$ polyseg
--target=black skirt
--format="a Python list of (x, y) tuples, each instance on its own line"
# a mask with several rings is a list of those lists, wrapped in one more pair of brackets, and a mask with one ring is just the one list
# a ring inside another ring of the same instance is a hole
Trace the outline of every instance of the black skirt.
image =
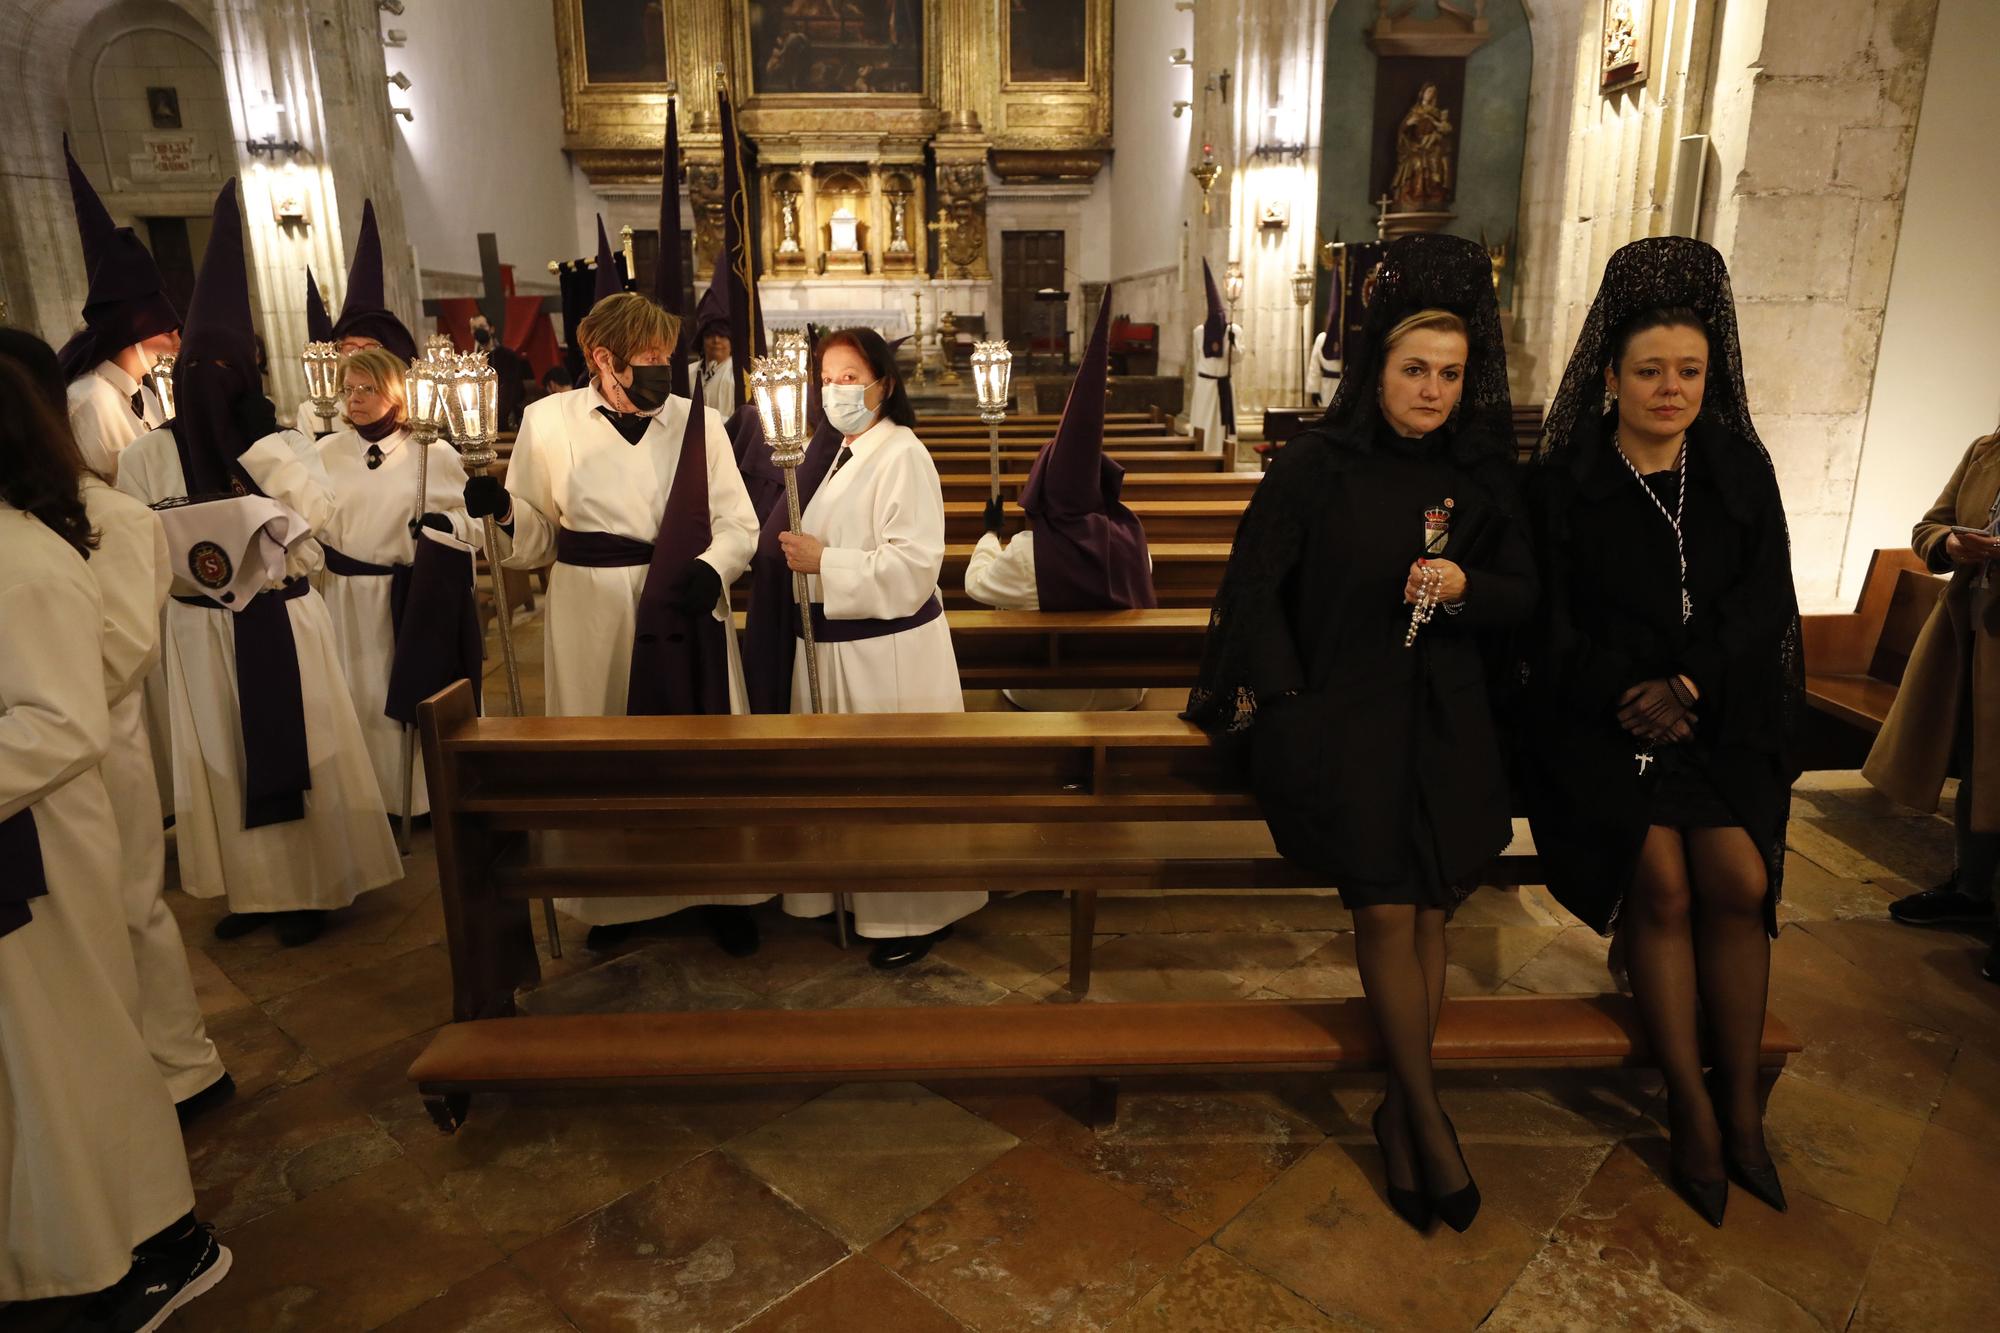
[(1699, 762), (1682, 747), (1672, 746), (1662, 751), (1655, 759), (1659, 769), (1656, 785), (1648, 802), (1648, 823), (1654, 826), (1679, 829), (1740, 827), (1743, 822), (1732, 810)]

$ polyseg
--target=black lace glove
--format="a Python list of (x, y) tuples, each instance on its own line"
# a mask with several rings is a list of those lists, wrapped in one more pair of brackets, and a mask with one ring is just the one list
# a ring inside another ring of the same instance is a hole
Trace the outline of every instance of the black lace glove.
[(997, 498), (988, 500), (985, 506), (983, 515), (984, 527), (987, 532), (999, 535), (1005, 527), (1003, 502)]
[(1644, 740), (1660, 742), (1678, 742), (1690, 739), (1697, 719), (1692, 710), (1693, 694), (1679, 681), (1670, 677), (1639, 682), (1620, 696), (1618, 721), (1628, 732)]
[(450, 520), (443, 514), (431, 512), (423, 514), (420, 519), (411, 519), (408, 526), (411, 537), (415, 539), (420, 528), (428, 528), (446, 535), (451, 535), (453, 530)]
[(260, 393), (250, 392), (236, 398), (230, 407), (244, 451), (261, 439), (280, 431), (275, 409), (269, 399)]
[(716, 570), (704, 560), (696, 559), (691, 562), (676, 582), (670, 595), (672, 602), (690, 615), (713, 611), (722, 592), (722, 582)]
[(464, 494), (467, 514), (475, 518), (489, 518), (508, 512), (511, 507), (511, 498), (499, 479), (491, 476), (481, 475), (468, 478)]

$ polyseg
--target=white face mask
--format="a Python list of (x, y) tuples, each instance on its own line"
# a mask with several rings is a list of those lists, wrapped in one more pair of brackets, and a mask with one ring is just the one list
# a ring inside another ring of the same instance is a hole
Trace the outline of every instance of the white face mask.
[(822, 406), (828, 421), (846, 436), (858, 435), (874, 422), (878, 409), (872, 409), (866, 405), (866, 392), (880, 380), (867, 385), (855, 384), (823, 385), (821, 391)]

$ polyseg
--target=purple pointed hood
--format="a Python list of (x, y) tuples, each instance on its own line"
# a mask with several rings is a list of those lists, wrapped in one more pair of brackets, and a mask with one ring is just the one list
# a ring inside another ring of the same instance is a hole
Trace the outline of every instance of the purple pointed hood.
[(1021, 494), (1020, 505), (1032, 521), (1037, 589), (1041, 609), (1051, 611), (1128, 609), (1157, 606), (1146, 537), (1140, 521), (1120, 499), (1124, 468), (1103, 454), (1110, 293), (1107, 289), (1054, 437), (1041, 449)]
[(82, 311), (85, 327), (67, 342), (58, 356), (66, 381), (76, 379), (133, 344), (180, 327), (181, 319), (164, 290), (164, 281), (153, 258), (132, 229), (116, 226), (101, 200), (69, 152), (65, 138), (64, 153), (90, 287)]
[(686, 279), (682, 264), (681, 187), (681, 163), (677, 125), (677, 98), (668, 98), (662, 165), (662, 183), (658, 225), (659, 247), (654, 276), (654, 299), (663, 309), (682, 319), (681, 345), (672, 360), (673, 373), (671, 391), (684, 398), (691, 395), (687, 349), (690, 339), (683, 307), (683, 295)]
[(722, 169), (725, 218), (722, 252), (728, 281), (725, 290), (729, 319), (736, 402), (747, 401), (747, 378), (753, 361), (767, 351), (757, 308), (757, 262), (755, 238), (750, 234), (752, 203), (744, 180), (743, 149), (727, 90), (718, 90), (718, 106), (722, 145)]
[(628, 682), (628, 715), (724, 714), (730, 711), (730, 674), (726, 629), (706, 608), (691, 613), (678, 605), (674, 596), (690, 564), (709, 546), (713, 533), (708, 495), (706, 407), (692, 401), (687, 414), (680, 451), (636, 613), (633, 650)]
[(350, 265), (344, 303), (331, 331), (336, 340), (352, 335), (372, 338), (403, 360), (413, 360), (418, 355), (414, 337), (398, 317), (386, 307), (383, 253), (372, 200), (365, 200), (357, 245)]
[(193, 294), (174, 373), (176, 412), (173, 428), (181, 453), (189, 495), (206, 496), (251, 489), (235, 461), (253, 441), (242, 438), (233, 407), (238, 398), (261, 389), (249, 291), (238, 183), (233, 177), (222, 189), (213, 207), (211, 231)]
[(694, 321), (697, 337), (705, 337), (712, 329), (726, 334), (730, 332), (730, 315), (728, 301), (729, 279), (726, 248), (718, 249), (709, 285), (697, 302)]
[(306, 285), (305, 316), (308, 341), (333, 341), (333, 324), (325, 306), (322, 294), (309, 267), (306, 271)]
[(611, 246), (600, 214), (596, 219), (597, 243), (594, 274), (593, 305), (609, 296), (617, 294), (625, 289), (622, 259)]
[(1206, 303), (1206, 312), (1203, 328), (1203, 348), (1205, 356), (1216, 357), (1224, 355), (1224, 347), (1228, 329), (1228, 315), (1226, 305), (1217, 286), (1209, 262), (1203, 259), (1203, 274)]

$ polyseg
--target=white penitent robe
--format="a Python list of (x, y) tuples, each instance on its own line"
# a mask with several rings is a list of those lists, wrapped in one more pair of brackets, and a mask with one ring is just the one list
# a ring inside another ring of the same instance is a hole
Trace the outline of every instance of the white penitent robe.
[[(315, 591), (286, 602), (302, 684), (311, 787), (304, 797), (304, 819), (244, 828), (243, 756), (231, 611), (169, 601), (165, 649), (175, 748), (176, 846), (182, 888), (197, 898), (227, 895), (232, 913), (344, 908), (362, 893), (400, 880), (402, 868), (338, 655), (326, 604)], [(296, 431), (280, 431), (253, 444), (239, 461), (265, 494), (296, 511), (314, 531), (323, 530), (334, 514), (332, 496), (311, 441)], [(118, 488), (150, 505), (185, 496), (188, 489), (170, 430), (145, 435), (126, 452)], [(309, 540), (294, 548), (286, 571), (293, 576), (317, 572), (320, 548)], [(176, 576), (174, 596), (203, 596), (205, 590)]]
[(1306, 393), (1309, 404), (1320, 406), (1330, 405), (1341, 375), (1341, 362), (1337, 356), (1329, 359), (1322, 354), (1326, 349), (1326, 335), (1323, 331), (1316, 336), (1308, 357), (1305, 374)]
[[(1036, 575), (1033, 531), (1022, 531), (1004, 543), (996, 533), (984, 532), (969, 559), (965, 577), (965, 593), (975, 601), (1001, 610), (1040, 610)], [(1003, 692), (1008, 701), (1026, 711), (1126, 711), (1137, 707), (1145, 698), (1144, 688), (1106, 688), (1102, 689), (1010, 689)]]
[[(105, 361), (70, 383), (66, 392), (69, 421), (86, 466), (107, 483), (116, 485), (119, 455), (139, 436), (163, 425), (167, 416), (150, 383), (140, 384), (113, 362)], [(145, 682), (141, 711), (152, 752), (158, 800), (162, 810), (173, 808), (171, 740), (168, 725), (169, 711), (164, 670), (156, 666)], [(130, 400), (135, 392), (141, 395), (142, 413), (133, 412)]]
[[(829, 622), (910, 617), (936, 597), (946, 544), (941, 483), (929, 453), (914, 431), (882, 419), (848, 443), (852, 458), (825, 478), (801, 518), (801, 529), (824, 542), (820, 574), (807, 578), (810, 600), (822, 604)], [(954, 713), (963, 711), (963, 696), (948, 624), (942, 615), (925, 624), (893, 634), (850, 642), (817, 644), (823, 710), (830, 713)], [(896, 938), (930, 933), (981, 908), (988, 898), (985, 892), (853, 894), (857, 932), (864, 938)], [(799, 642), (793, 677), (793, 713), (811, 712), (805, 648)], [(830, 894), (786, 895), (787, 913), (817, 917), (833, 910)]]
[(175, 1102), (185, 1100), (217, 1082), (225, 1072), (221, 1058), (207, 1034), (178, 925), (164, 899), (165, 842), (151, 749), (141, 714), (142, 683), (152, 675), (161, 658), (162, 611), (170, 585), (167, 543), (158, 517), (141, 503), (91, 477), (81, 491), (99, 545), (87, 564), (103, 604), (103, 674), (111, 725), (110, 746), (100, 769), (118, 824), (121, 894), (131, 959), (137, 973), (132, 1018)]
[[(1221, 454), (1225, 440), (1235, 440), (1236, 432), (1224, 425), (1218, 380), (1232, 374), (1234, 367), (1241, 359), (1241, 327), (1232, 323), (1227, 326), (1226, 356), (1211, 357), (1204, 354), (1203, 325), (1196, 325), (1193, 332), (1193, 359), (1195, 375), (1188, 416), (1190, 429), (1201, 432), (1204, 453)], [(1241, 402), (1238, 398), (1237, 409), (1240, 418)]]
[(132, 988), (130, 954), (116, 890), (120, 840), (99, 767), (111, 739), (101, 672), (78, 667), (99, 660), (102, 634), (101, 600), (83, 560), (39, 521), (0, 502), (0, 618), (8, 644), (0, 654), (0, 821), (31, 810), (49, 891), (29, 903), (30, 921), (0, 938), (0, 1304), (98, 1291), (120, 1279), (131, 1265), (131, 1248), (193, 1208), (193, 1191), (172, 1102), (120, 997)]
[[(558, 530), (607, 533), (650, 543), (658, 538), (690, 410), (703, 410), (711, 542), (699, 558), (716, 570), (723, 588), (713, 612), (723, 626), (728, 652), (731, 712), (747, 713), (748, 705), (729, 602), (729, 588), (749, 566), (759, 527), (719, 415), (672, 396), (636, 444), (629, 444), (597, 409), (607, 404), (594, 386), (546, 397), (526, 408), (505, 481), (513, 500), (513, 533), (497, 528), (502, 561), (507, 567), (529, 569), (551, 565), (544, 621), (545, 712), (549, 716), (620, 716), (626, 709), (638, 603), (649, 567), (590, 567), (555, 562)], [(769, 894), (557, 899), (560, 909), (592, 925), (638, 921), (703, 904), (749, 905), (767, 900)]]
[[(411, 563), (416, 549), (407, 524), (421, 512), (444, 513), (454, 524), (453, 538), (425, 528), (423, 537), (466, 552), (475, 549), (479, 528), (463, 511), (463, 494), (467, 478), (458, 452), (446, 442), (430, 444), (423, 510), (417, 507), (418, 456), (412, 438), (401, 428), (380, 441), (383, 460), (378, 468), (367, 468), (368, 442), (348, 427), (317, 440), (318, 455), (334, 494), (334, 515), (318, 535), (321, 543), (363, 563), (386, 566)], [(392, 814), (400, 814), (403, 797), (402, 746), (404, 727), (383, 712), (395, 649), (389, 576), (342, 576), (329, 569), (319, 579), (350, 693), (384, 803)], [(416, 758), (411, 790), (412, 814), (428, 813), (428, 795), (419, 754)]]
[(738, 406), (733, 364), (733, 358), (726, 358), (718, 363), (703, 362), (697, 367), (695, 396), (708, 407), (715, 410), (725, 422), (730, 418)]

